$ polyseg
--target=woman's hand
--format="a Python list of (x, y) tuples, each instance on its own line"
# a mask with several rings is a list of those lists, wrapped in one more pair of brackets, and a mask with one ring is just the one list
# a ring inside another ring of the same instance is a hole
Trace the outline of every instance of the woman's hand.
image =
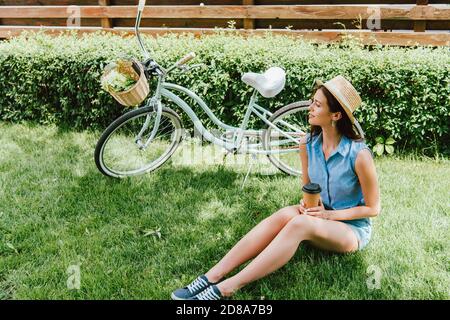
[(301, 199), (299, 207), (299, 210), (300, 214), (305, 214), (306, 209), (305, 206), (303, 199)]
[(304, 214), (315, 217), (328, 220), (331, 217), (332, 211), (328, 210), (326, 210), (323, 204), (321, 199), (319, 199), (319, 206), (310, 208), (304, 210)]

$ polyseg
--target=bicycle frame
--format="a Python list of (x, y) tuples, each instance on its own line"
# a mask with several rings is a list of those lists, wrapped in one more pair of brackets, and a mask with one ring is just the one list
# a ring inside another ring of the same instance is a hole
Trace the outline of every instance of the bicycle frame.
[[(257, 149), (262, 146), (262, 142), (246, 145), (245, 149), (241, 148), (244, 137), (251, 136), (263, 137), (263, 130), (248, 130), (248, 124), (251, 114), (255, 114), (259, 118), (282, 136), (293, 142), (299, 144), (300, 138), (306, 133), (297, 131), (294, 135), (282, 131), (266, 118), (272, 116), (272, 113), (257, 104), (257, 89), (254, 90), (242, 122), (240, 127), (229, 126), (218, 119), (204, 101), (197, 94), (186, 88), (176, 84), (165, 82), (164, 75), (160, 75), (156, 91), (152, 98), (148, 102), (146, 106), (150, 105), (157, 106), (156, 110), (157, 114), (154, 130), (159, 127), (158, 114), (161, 109), (161, 97), (164, 97), (173, 102), (185, 112), (192, 121), (195, 127), (206, 140), (214, 144), (222, 147), (229, 151), (254, 154), (262, 154), (266, 155), (271, 154), (289, 153), (298, 150), (265, 150)], [(215, 136), (204, 126), (190, 106), (186, 102), (172, 91), (178, 91), (184, 93), (195, 101), (202, 109), (212, 121), (216, 125), (225, 130), (230, 134), (233, 134), (233, 139), (219, 138)], [(145, 131), (149, 124), (147, 120), (141, 132)], [(286, 126), (295, 130), (297, 129), (287, 123), (281, 122)], [(150, 137), (146, 144), (152, 141)], [(284, 143), (278, 142), (278, 146)]]

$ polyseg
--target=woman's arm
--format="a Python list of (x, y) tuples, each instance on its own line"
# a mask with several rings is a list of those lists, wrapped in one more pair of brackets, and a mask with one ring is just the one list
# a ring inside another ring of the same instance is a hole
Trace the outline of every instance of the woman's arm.
[(359, 179), (365, 203), (365, 206), (360, 206), (342, 210), (336, 210), (328, 211), (329, 220), (350, 220), (369, 217), (375, 217), (381, 212), (380, 195), (378, 181), (375, 165), (371, 154), (369, 150), (364, 149), (359, 152), (355, 161), (355, 171)]
[(308, 159), (306, 145), (307, 137), (305, 136), (301, 138), (299, 147), (299, 151), (301, 160), (302, 174), (302, 181), (303, 185), (307, 184), (311, 181), (308, 175)]
[[(302, 175), (302, 183), (301, 187), (306, 184), (310, 183), (310, 179), (308, 173), (308, 158), (306, 145), (307, 141), (307, 136), (305, 136), (301, 138), (299, 147), (299, 151), (301, 163)], [(301, 214), (304, 214), (305, 209), (303, 201), (303, 199), (300, 200), (299, 210)]]

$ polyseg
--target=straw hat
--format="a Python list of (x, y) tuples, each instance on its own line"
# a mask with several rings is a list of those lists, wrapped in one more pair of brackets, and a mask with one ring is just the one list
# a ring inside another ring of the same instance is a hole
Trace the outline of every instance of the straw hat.
[(322, 85), (328, 89), (330, 93), (334, 96), (343, 108), (347, 114), (353, 125), (355, 123), (355, 119), (353, 113), (360, 105), (362, 101), (358, 93), (351, 83), (341, 75), (339, 75), (324, 83), (322, 81), (318, 80), (315, 81), (316, 85), (320, 86)]

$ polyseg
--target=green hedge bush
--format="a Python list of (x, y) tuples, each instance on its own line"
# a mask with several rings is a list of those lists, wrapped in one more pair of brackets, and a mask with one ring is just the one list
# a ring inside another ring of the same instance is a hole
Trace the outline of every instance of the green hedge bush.
[[(288, 103), (310, 98), (312, 82), (317, 78), (325, 80), (340, 74), (350, 79), (362, 96), (363, 104), (355, 114), (365, 130), (369, 144), (373, 145), (377, 136), (387, 137), (392, 136), (396, 141), (396, 151), (418, 151), (425, 154), (450, 153), (450, 66), (450, 55), (448, 47), (440, 48), (417, 47), (407, 48), (377, 46), (368, 48), (350, 40), (338, 45), (314, 45), (298, 39), (268, 34), (261, 36), (248, 38), (219, 32), (215, 35), (199, 38), (171, 35), (155, 38), (145, 37), (145, 42), (155, 59), (163, 66), (168, 66), (190, 51), (195, 51), (198, 56), (192, 63), (205, 63), (208, 68), (196, 69), (187, 74), (174, 73), (168, 80), (192, 89), (205, 99), (215, 113), (225, 122), (237, 125), (242, 118), (252, 90), (239, 80), (243, 72), (260, 71), (274, 65), (282, 67), (287, 71), (287, 81), (285, 89), (274, 99), (260, 99), (260, 104), (274, 110)], [(41, 33), (25, 35), (0, 43), (0, 119), (11, 121), (29, 120), (44, 124), (53, 123), (79, 129), (103, 129), (115, 118), (127, 111), (100, 88), (100, 78), (103, 67), (111, 60), (125, 55), (142, 58), (135, 37), (124, 38), (102, 32), (78, 37), (74, 32), (54, 37)], [(206, 116), (198, 110), (201, 119), (207, 123)], [(186, 126), (189, 121), (183, 117)]]

